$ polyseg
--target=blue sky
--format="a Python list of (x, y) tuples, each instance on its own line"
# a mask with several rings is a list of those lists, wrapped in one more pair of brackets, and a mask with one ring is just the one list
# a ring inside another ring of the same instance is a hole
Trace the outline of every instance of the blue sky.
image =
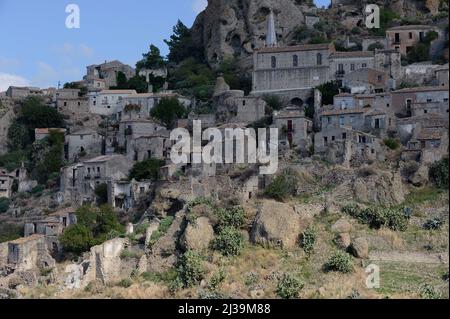
[[(103, 61), (117, 59), (132, 66), (141, 58), (141, 54), (147, 51), (150, 43), (154, 43), (166, 54), (167, 48), (163, 41), (171, 35), (173, 26), (180, 18), (186, 25), (191, 26), (196, 16), (206, 5), (207, 0), (129, 0), (125, 1), (113, 0), (41, 0), (37, 1), (23, 0), (0, 0), (0, 93), (10, 85), (29, 85), (42, 87), (55, 86), (60, 83), (82, 79), (87, 65), (99, 63)], [(81, 25), (80, 29), (66, 29), (65, 24), (67, 14), (64, 9), (72, 2), (80, 7)], [(319, 6), (328, 4), (330, 0), (316, 0)]]

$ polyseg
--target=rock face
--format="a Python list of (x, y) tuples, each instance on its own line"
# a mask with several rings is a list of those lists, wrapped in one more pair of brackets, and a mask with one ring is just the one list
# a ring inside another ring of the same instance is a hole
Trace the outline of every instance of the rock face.
[(348, 233), (350, 232), (352, 227), (350, 223), (347, 219), (343, 218), (342, 218), (336, 222), (336, 223), (332, 225), (331, 230), (335, 233), (339, 233), (337, 234), (344, 233)]
[(405, 201), (405, 197), (401, 175), (399, 173), (381, 172), (367, 177), (357, 177), (353, 186), (354, 197), (359, 201), (364, 202), (368, 202), (385, 206), (392, 206), (400, 204)]
[(310, 7), (310, 1), (286, 0), (261, 0), (257, 1), (247, 0), (209, 0), (207, 9), (198, 16), (193, 27), (193, 32), (197, 46), (205, 48), (205, 56), (211, 65), (216, 65), (217, 62), (228, 56), (247, 57), (252, 53), (255, 48), (262, 47), (266, 38), (267, 26), (266, 19), (272, 9), (275, 15), (277, 36), (281, 40), (290, 38), (295, 27), (304, 23), (305, 19), (303, 14), (304, 10)]
[(340, 248), (345, 250), (346, 249), (351, 245), (351, 238), (349, 234), (350, 233), (339, 233), (335, 240), (336, 245)]
[(270, 201), (264, 202), (257, 215), (251, 232), (251, 240), (253, 243), (271, 247), (280, 247), (284, 249), (291, 249), (296, 246), (299, 236), (306, 228), (306, 222), (299, 214), (295, 213), (292, 207), (286, 204)]
[(210, 242), (214, 237), (214, 231), (208, 218), (206, 217), (198, 217), (194, 224), (190, 223), (188, 224), (183, 234), (180, 238), (180, 244), (184, 250), (191, 250), (189, 249), (200, 251), (208, 248)]

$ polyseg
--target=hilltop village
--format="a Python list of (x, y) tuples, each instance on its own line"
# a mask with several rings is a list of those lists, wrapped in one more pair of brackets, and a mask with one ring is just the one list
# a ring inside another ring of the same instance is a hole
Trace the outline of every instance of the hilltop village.
[[(210, 1), (209, 7), (199, 16), (192, 30), (179, 23), (168, 43), (171, 50), (167, 61), (153, 44), (135, 68), (116, 60), (88, 66), (84, 78), (57, 88), (11, 87), (0, 96), (0, 298), (172, 298), (300, 298), (448, 298), (448, 187), (449, 113), (448, 16), (444, 16), (445, 1), (423, 14), (436, 23), (421, 24), (396, 20), (379, 35), (364, 31), (359, 10), (343, 1), (333, 1), (331, 9), (320, 9), (304, 4), (300, 9), (289, 1), (258, 7), (263, 33), (252, 41), (242, 45), (243, 37), (236, 34), (216, 52), (214, 41), (205, 48), (205, 63), (196, 63), (193, 32), (211, 27), (211, 9), (224, 10), (230, 15), (238, 10), (219, 1)], [(176, 141), (170, 139), (171, 129), (182, 128), (192, 132), (195, 120), (200, 120), (204, 129), (217, 128), (227, 136), (237, 128), (278, 128), (279, 169), (275, 175), (260, 175), (259, 164), (174, 164), (169, 156)], [(290, 6), (299, 10), (303, 21), (295, 30), (295, 41), (280, 28)], [(341, 16), (346, 32), (338, 35), (326, 31), (326, 15)], [(381, 269), (381, 287), (366, 286), (366, 267), (373, 264)], [(180, 46), (192, 56), (180, 58)]]

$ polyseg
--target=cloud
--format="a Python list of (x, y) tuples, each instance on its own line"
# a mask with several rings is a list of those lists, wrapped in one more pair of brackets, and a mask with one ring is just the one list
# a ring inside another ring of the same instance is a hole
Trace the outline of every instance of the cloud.
[(17, 75), (5, 73), (0, 73), (0, 92), (6, 91), (7, 90), (9, 86), (29, 86), (30, 82), (26, 79)]
[(208, 1), (206, 0), (194, 0), (193, 7), (194, 12), (198, 14), (199, 13), (203, 11), (207, 6), (208, 5)]
[(4, 70), (8, 69), (12, 69), (20, 65), (20, 64), (19, 60), (15, 59), (6, 58), (4, 57), (0, 57), (0, 70), (6, 71)]
[(66, 61), (70, 61), (77, 58), (81, 57), (86, 58), (92, 57), (94, 54), (94, 50), (90, 47), (88, 45), (81, 43), (83, 44), (63, 43), (65, 44), (55, 46), (53, 47), (53, 51), (61, 58)]
[(33, 85), (41, 87), (56, 87), (59, 81), (64, 81), (68, 79), (81, 79), (82, 73), (80, 69), (76, 67), (68, 65), (63, 66), (56, 69), (49, 64), (41, 61), (37, 62), (37, 72), (32, 81)]

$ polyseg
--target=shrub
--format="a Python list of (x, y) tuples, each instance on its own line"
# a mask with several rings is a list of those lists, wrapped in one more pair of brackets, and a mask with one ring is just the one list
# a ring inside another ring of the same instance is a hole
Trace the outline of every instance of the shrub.
[(121, 280), (121, 281), (117, 283), (117, 286), (124, 288), (128, 288), (133, 284), (131, 280), (132, 279), (125, 279)]
[(19, 238), (23, 236), (23, 225), (18, 225), (7, 223), (0, 223), (0, 243), (14, 240)]
[(150, 247), (154, 245), (162, 236), (164, 236), (172, 224), (174, 220), (174, 217), (170, 216), (167, 216), (167, 217), (162, 220), (161, 220), (158, 230), (154, 231), (151, 236), (149, 244)]
[(265, 195), (271, 198), (282, 201), (288, 197), (296, 195), (298, 184), (298, 179), (295, 173), (291, 170), (287, 169), (279, 175), (275, 177), (271, 183), (266, 187), (265, 191)]
[(31, 194), (36, 195), (40, 194), (45, 190), (45, 186), (41, 185), (38, 185), (31, 190)]
[(186, 110), (182, 103), (176, 98), (172, 97), (173, 98), (162, 98), (158, 103), (151, 111), (151, 116), (156, 118), (160, 120), (167, 128), (172, 129), (175, 125), (177, 120), (185, 117), (186, 113)]
[(449, 185), (449, 158), (445, 158), (435, 163), (430, 167), (429, 176), (432, 181), (438, 188), (447, 189), (448, 189)]
[(432, 218), (434, 219), (427, 220), (423, 227), (424, 227), (425, 230), (440, 230), (442, 227), (444, 223), (444, 222), (442, 219), (438, 218)]
[(226, 226), (221, 228), (217, 236), (212, 242), (212, 248), (221, 252), (222, 255), (227, 256), (235, 256), (240, 254), (243, 247), (243, 243), (244, 239), (240, 231), (234, 227)]
[(177, 267), (178, 277), (184, 287), (188, 288), (193, 286), (199, 283), (204, 277), (205, 272), (203, 264), (203, 257), (198, 253), (189, 249), (187, 252), (182, 255), (178, 263)]
[(60, 242), (66, 252), (71, 252), (76, 254), (80, 254), (84, 252), (89, 250), (93, 243), (92, 235), (88, 228), (82, 225), (79, 224), (68, 227), (60, 237)]
[(164, 161), (156, 159), (150, 159), (145, 161), (139, 162), (134, 165), (130, 172), (130, 179), (136, 179), (137, 181), (148, 180), (157, 180), (159, 177), (159, 172), (160, 168), (164, 165)]
[(282, 109), (285, 103), (285, 102), (280, 96), (276, 95), (265, 95), (263, 98), (264, 100), (267, 104), (272, 110), (278, 110)]
[(214, 290), (216, 290), (219, 286), (222, 282), (223, 283), (226, 278), (226, 272), (222, 269), (219, 270), (219, 271), (212, 276), (210, 280), (208, 285), (209, 289)]
[(361, 224), (366, 224), (373, 228), (381, 228), (382, 226), (386, 226), (395, 231), (405, 231), (408, 225), (408, 217), (405, 213), (404, 209), (385, 208), (375, 207), (369, 207), (365, 209), (362, 209), (355, 205), (351, 204), (343, 207), (342, 210), (345, 213), (358, 220)]
[(441, 299), (442, 297), (442, 295), (434, 289), (434, 287), (427, 283), (428, 284), (423, 284), (420, 288), (420, 295), (422, 299)]
[(301, 238), (301, 246), (305, 252), (308, 257), (311, 255), (314, 250), (314, 247), (316, 243), (317, 239), (317, 232), (314, 228), (310, 227), (309, 227), (302, 233)]
[(389, 149), (394, 150), (398, 149), (400, 146), (400, 142), (398, 140), (391, 138), (386, 138), (384, 141), (384, 143)]
[(326, 264), (325, 266), (326, 270), (331, 271), (335, 271), (345, 273), (349, 273), (353, 271), (352, 256), (347, 253), (339, 251), (337, 251), (337, 252), (333, 254)]
[(0, 213), (4, 213), (8, 211), (10, 204), (10, 200), (7, 198), (0, 198)]
[(218, 222), (220, 226), (221, 227), (225, 227), (229, 226), (231, 227), (240, 228), (244, 225), (245, 219), (245, 212), (243, 208), (238, 206), (233, 208), (225, 209), (218, 209), (216, 213), (218, 218)]
[(106, 204), (108, 201), (108, 187), (106, 183), (103, 183), (95, 187), (95, 194), (97, 198), (97, 203), (100, 205)]
[(276, 292), (279, 297), (283, 299), (294, 299), (298, 298), (301, 290), (303, 289), (304, 285), (299, 278), (292, 274), (285, 273), (279, 280), (277, 284), (277, 288)]

